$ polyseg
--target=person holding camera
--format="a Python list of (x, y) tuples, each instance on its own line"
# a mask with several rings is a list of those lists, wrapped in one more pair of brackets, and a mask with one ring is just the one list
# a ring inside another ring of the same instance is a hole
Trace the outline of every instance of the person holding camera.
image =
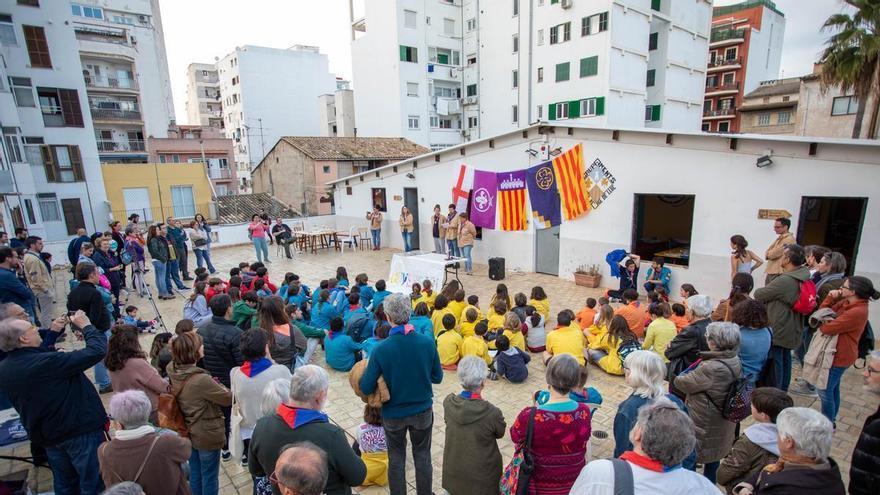
[[(103, 333), (94, 326), (84, 311), (79, 310), (63, 317), (61, 323), (71, 323), (76, 331), (82, 332), (86, 345), (84, 349), (61, 353), (41, 348), (41, 340), (37, 327), (22, 319), (8, 318), (0, 322), (0, 349), (9, 354), (0, 364), (0, 391), (7, 396), (20, 416), (23, 424), (33, 442), (46, 446), (50, 466), (52, 470), (55, 493), (98, 494), (104, 489), (99, 469), (98, 447), (106, 438), (105, 430), (108, 418), (97, 391), (84, 372), (102, 360), (107, 351), (107, 340)], [(58, 323), (60, 319), (56, 319), (51, 331), (60, 331)]]

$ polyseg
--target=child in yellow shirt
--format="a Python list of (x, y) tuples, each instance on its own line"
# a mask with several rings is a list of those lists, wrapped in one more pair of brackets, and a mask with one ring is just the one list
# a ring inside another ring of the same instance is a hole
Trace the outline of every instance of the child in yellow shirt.
[(467, 306), (464, 306), (463, 313), (467, 311), (468, 309), (473, 308), (477, 313), (477, 321), (484, 319), (484, 316), (482, 312), (479, 307), (479, 299), (477, 295), (472, 295), (467, 297)]
[(488, 314), (488, 329), (491, 331), (496, 331), (504, 328), (505, 316), (508, 308), (506, 303), (502, 300), (497, 300), (491, 308)]
[[(525, 337), (522, 333), (521, 328), (521, 322), (518, 316), (514, 312), (509, 312), (504, 315), (503, 335), (509, 339), (510, 345), (511, 347), (515, 347), (524, 352), (526, 352), (525, 341)], [(495, 349), (495, 343), (494, 341), (489, 344), (490, 348)]]
[(469, 355), (474, 355), (484, 360), (488, 366), (492, 362), (492, 358), (489, 354), (489, 348), (487, 343), (483, 338), (489, 329), (484, 321), (475, 324), (474, 330), (474, 334), (463, 338), (461, 346), (461, 354), (462, 358)]
[(557, 315), (557, 328), (547, 334), (545, 350), (543, 354), (543, 360), (546, 364), (554, 355), (563, 354), (569, 354), (576, 358), (578, 362), (581, 366), (585, 365), (586, 359), (584, 354), (585, 344), (585, 339), (582, 331), (574, 320), (572, 311), (568, 310), (564, 310)]
[(465, 292), (460, 289), (454, 293), (453, 300), (449, 302), (448, 307), (452, 312), (458, 322), (462, 322), (462, 317), (463, 311), (467, 304), (465, 301)]
[(413, 309), (417, 306), (419, 302), (422, 302), (422, 298), (421, 285), (418, 283), (413, 283), (411, 287), (411, 292), (410, 296)]
[(541, 286), (534, 286), (531, 292), (529, 304), (534, 307), (545, 319), (545, 321), (549, 321), (550, 307), (549, 299)]
[(453, 315), (446, 313), (442, 319), (443, 329), (437, 337), (437, 348), (441, 363), (441, 367), (446, 370), (457, 370), (457, 364), (461, 357), (462, 336), (455, 330), (455, 319)]
[(422, 284), (422, 296), (420, 300), (426, 302), (429, 308), (429, 309), (433, 309), (437, 295), (439, 295), (432, 290), (432, 285), (431, 281), (426, 279)]
[(614, 316), (614, 311), (610, 304), (604, 304), (599, 309), (597, 321), (586, 330), (584, 330), (584, 334), (587, 339), (588, 347), (592, 349), (597, 349), (600, 344), (601, 339), (608, 331), (609, 326)]
[(452, 315), (453, 319), (453, 327), (456, 324), (455, 317), (452, 312), (448, 307), (448, 300), (444, 295), (440, 294), (436, 298), (434, 302), (434, 310), (431, 316), (431, 320), (434, 326), (435, 339), (444, 328), (443, 321), (444, 315)]
[(671, 310), (668, 303), (662, 302), (663, 303), (652, 304), (649, 308), (649, 313), (653, 322), (647, 328), (645, 340), (642, 345), (642, 349), (647, 350), (651, 350), (660, 356), (666, 364), (670, 360), (664, 355), (667, 347), (677, 334), (675, 323), (668, 319), (671, 313)]
[(476, 325), (478, 324), (477, 319), (478, 313), (477, 308), (469, 307), (463, 312), (463, 318), (460, 325), (460, 332), (463, 338), (467, 338), (474, 335)]

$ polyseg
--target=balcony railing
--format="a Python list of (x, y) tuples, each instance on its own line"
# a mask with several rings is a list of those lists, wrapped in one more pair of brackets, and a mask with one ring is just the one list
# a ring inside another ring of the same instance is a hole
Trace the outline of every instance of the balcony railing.
[(732, 107), (730, 108), (723, 108), (712, 110), (704, 110), (703, 115), (705, 117), (733, 116), (736, 112), (736, 108)]
[(745, 33), (745, 28), (739, 29), (728, 29), (713, 31), (710, 36), (710, 43), (736, 39), (744, 39)]
[(711, 68), (724, 66), (735, 65), (740, 65), (742, 60), (740, 56), (735, 58), (728, 58), (730, 59), (720, 58), (709, 62), (708, 67)]
[(129, 89), (136, 90), (137, 88), (136, 80), (130, 79), (113, 78), (104, 76), (85, 76), (85, 80), (87, 87), (118, 89)]
[(214, 168), (209, 168), (208, 170), (210, 179), (232, 179), (232, 173), (230, 169), (226, 168), (222, 169)]
[(145, 141), (141, 140), (130, 140), (126, 142), (118, 142), (111, 140), (103, 140), (99, 139), (97, 142), (99, 152), (145, 152)]
[(110, 120), (135, 120), (139, 121), (142, 120), (141, 114), (139, 110), (130, 110), (114, 109), (98, 108), (90, 107), (91, 112), (93, 119)]
[(719, 92), (724, 91), (738, 91), (739, 87), (739, 82), (733, 82), (731, 83), (724, 83), (712, 86), (706, 86), (705, 91), (707, 93)]

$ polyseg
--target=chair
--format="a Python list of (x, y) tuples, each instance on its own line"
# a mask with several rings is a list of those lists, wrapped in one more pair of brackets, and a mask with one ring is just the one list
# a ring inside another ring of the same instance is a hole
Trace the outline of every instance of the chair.
[(362, 250), (368, 245), (372, 250), (372, 237), (370, 233), (368, 228), (364, 227), (358, 227), (358, 241), (359, 249)]
[(344, 248), (347, 244), (351, 249), (355, 249), (358, 245), (359, 237), (356, 233), (358, 227), (351, 227), (347, 234), (337, 234), (341, 243), (341, 251), (344, 252)]

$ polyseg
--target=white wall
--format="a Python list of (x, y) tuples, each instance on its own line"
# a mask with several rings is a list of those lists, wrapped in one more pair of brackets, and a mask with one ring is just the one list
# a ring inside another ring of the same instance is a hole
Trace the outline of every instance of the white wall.
[(756, 88), (763, 81), (777, 79), (779, 74), (785, 25), (785, 18), (767, 8), (763, 8), (761, 26), (760, 30), (752, 28), (748, 51), (748, 59), (746, 69), (746, 78), (744, 84), (743, 94), (747, 94)]

